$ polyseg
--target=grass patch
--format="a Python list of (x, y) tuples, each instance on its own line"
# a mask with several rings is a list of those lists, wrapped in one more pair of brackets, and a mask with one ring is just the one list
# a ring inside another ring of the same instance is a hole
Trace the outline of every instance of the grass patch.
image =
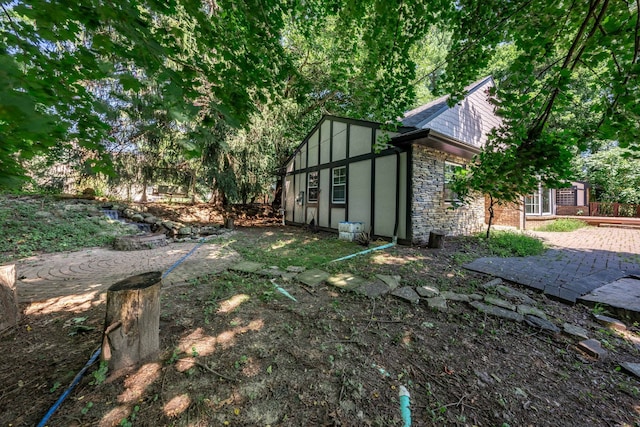
[(264, 264), (270, 266), (276, 266), (283, 268), (290, 266), (302, 266), (308, 269), (318, 268), (335, 259), (364, 250), (365, 248), (354, 243), (340, 240), (336, 238), (324, 238), (308, 235), (292, 235), (284, 238), (273, 239), (265, 239), (259, 242), (252, 242), (234, 241), (230, 246), (238, 252), (247, 260)]
[(574, 231), (578, 229), (586, 227), (587, 225), (584, 221), (573, 219), (559, 219), (536, 229), (536, 231), (555, 232), (567, 232)]
[[(494, 256), (505, 257), (511, 257), (516, 256), (521, 257), (539, 255), (545, 251), (545, 247), (542, 241), (534, 237), (528, 236), (523, 234), (506, 231), (494, 231), (486, 243), (490, 251)], [(478, 237), (486, 240), (483, 235)]]
[(86, 247), (104, 246), (110, 244), (116, 236), (132, 233), (131, 228), (122, 225), (118, 222), (111, 221), (103, 216), (90, 216), (88, 210), (66, 210), (63, 203), (44, 197), (36, 198), (19, 198), (5, 197), (0, 204), (0, 221), (2, 225), (3, 239), (0, 239), (0, 262), (6, 262), (30, 256), (39, 253), (47, 253), (77, 250)]

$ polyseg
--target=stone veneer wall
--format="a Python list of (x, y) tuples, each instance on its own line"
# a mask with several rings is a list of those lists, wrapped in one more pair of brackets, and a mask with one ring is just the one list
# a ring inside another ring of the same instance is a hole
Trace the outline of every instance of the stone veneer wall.
[(432, 230), (442, 230), (448, 235), (465, 235), (484, 230), (484, 198), (479, 198), (468, 205), (453, 209), (449, 203), (445, 203), (443, 194), (444, 182), (444, 165), (446, 161), (462, 164), (468, 163), (464, 159), (441, 152), (424, 146), (414, 145), (412, 159), (412, 200), (411, 209), (412, 231), (412, 242), (418, 244), (424, 244), (428, 242), (429, 234)]

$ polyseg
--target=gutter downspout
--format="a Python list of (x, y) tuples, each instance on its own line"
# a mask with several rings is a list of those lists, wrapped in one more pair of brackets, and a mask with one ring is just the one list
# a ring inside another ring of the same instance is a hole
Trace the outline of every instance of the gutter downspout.
[(395, 203), (395, 219), (393, 235), (392, 240), (393, 243), (397, 243), (399, 223), (400, 203), (400, 169), (401, 163), (399, 150), (396, 149), (396, 180)]

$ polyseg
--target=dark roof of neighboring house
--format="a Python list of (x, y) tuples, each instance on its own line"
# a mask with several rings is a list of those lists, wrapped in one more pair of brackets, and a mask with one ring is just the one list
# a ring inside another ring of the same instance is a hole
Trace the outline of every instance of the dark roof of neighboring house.
[[(426, 122), (433, 120), (433, 119), (446, 111), (450, 108), (447, 103), (450, 95), (445, 95), (439, 98), (438, 98), (405, 113), (402, 123), (405, 126), (420, 128), (420, 124)], [(485, 81), (492, 79), (492, 77), (488, 76), (477, 81), (465, 87), (465, 96), (469, 95), (487, 82)]]

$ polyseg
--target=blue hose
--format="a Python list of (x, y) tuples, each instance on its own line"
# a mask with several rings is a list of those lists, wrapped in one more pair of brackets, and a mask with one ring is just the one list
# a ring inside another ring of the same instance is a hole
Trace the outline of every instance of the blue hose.
[(347, 256), (330, 261), (330, 263), (336, 262), (344, 260), (349, 259), (356, 256), (378, 250), (385, 249), (391, 247), (395, 245), (395, 243), (389, 243), (384, 245), (376, 247), (352, 254)]
[(101, 352), (101, 348), (99, 346), (98, 348), (86, 364), (82, 369), (75, 377), (72, 382), (69, 386), (55, 403), (49, 410), (37, 426), (38, 427), (44, 427), (49, 419), (76, 386), (89, 368), (96, 361), (99, 356)]
[(173, 264), (161, 277), (164, 278), (174, 269), (193, 253), (197, 249), (206, 241), (203, 237), (198, 244), (189, 252)]
[(401, 385), (399, 388), (399, 394), (400, 406), (401, 414), (403, 422), (403, 427), (410, 427), (411, 425), (410, 399), (410, 395), (408, 391), (405, 386)]

